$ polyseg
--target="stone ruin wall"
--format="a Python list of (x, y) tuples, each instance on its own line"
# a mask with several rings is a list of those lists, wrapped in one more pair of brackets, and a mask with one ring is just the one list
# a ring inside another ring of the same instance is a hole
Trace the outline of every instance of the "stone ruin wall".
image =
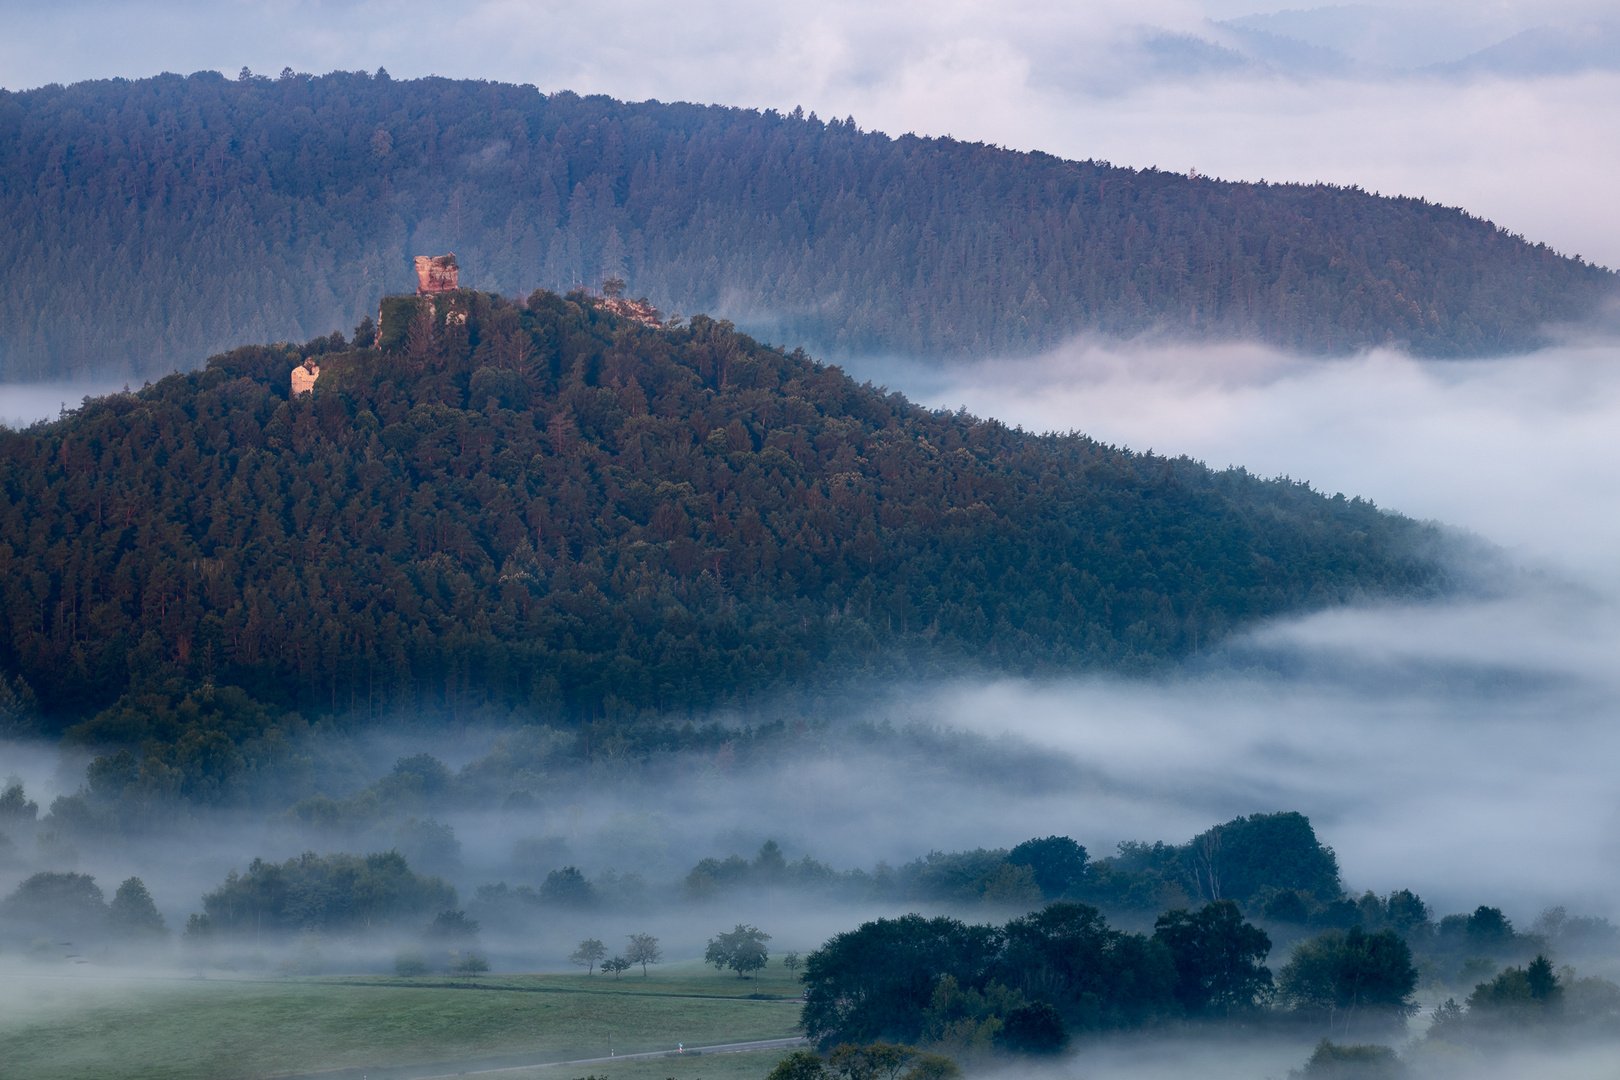
[(452, 292), (458, 289), (459, 270), (454, 253), (439, 256), (416, 256), (414, 262), (418, 280), (417, 295), (421, 296)]

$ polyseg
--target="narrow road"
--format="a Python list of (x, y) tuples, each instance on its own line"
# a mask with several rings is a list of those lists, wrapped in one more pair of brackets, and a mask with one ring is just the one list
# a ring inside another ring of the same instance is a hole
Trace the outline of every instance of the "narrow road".
[(521, 1061), (511, 1058), (467, 1062), (462, 1068), (442, 1063), (412, 1066), (387, 1066), (369, 1069), (351, 1068), (304, 1074), (279, 1076), (275, 1080), (453, 1080), (458, 1077), (495, 1075), (539, 1068), (597, 1065), (643, 1059), (689, 1057), (782, 1048), (804, 1044), (808, 1041), (803, 1036), (685, 1048), (684, 1056), (673, 1049), (562, 1061)]
[(448, 1080), (461, 1076), (489, 1075), (526, 1069), (561, 1066), (591, 1065), (638, 1059), (667, 1058), (741, 1052), (788, 1047), (807, 1042), (803, 1037), (786, 1038), (686, 1048), (684, 1055), (668, 1050), (610, 1056), (561, 1062), (536, 1063), (472, 1070), (418, 1077), (413, 1080)]

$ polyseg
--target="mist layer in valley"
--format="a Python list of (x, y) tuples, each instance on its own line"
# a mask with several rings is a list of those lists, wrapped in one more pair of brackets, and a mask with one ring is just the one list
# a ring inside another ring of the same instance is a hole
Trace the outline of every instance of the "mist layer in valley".
[[(739, 871), (737, 888), (722, 881), (727, 859), (757, 867), (772, 844), (784, 860), (878, 880), (931, 853), (1007, 849), (1034, 837), (1070, 836), (1100, 860), (1128, 841), (1180, 843), (1238, 815), (1298, 810), (1336, 854), (1346, 894), (1418, 892), (1436, 917), (1494, 906), (1585, 975), (1620, 971), (1608, 947), (1557, 936), (1549, 908), (1589, 920), (1620, 915), (1620, 795), (1614, 788), (1617, 618), (1612, 557), (1620, 525), (1614, 445), (1620, 417), (1620, 349), (1580, 344), (1509, 360), (1425, 364), (1388, 352), (1323, 363), (1243, 347), (1184, 349), (1078, 343), (1041, 359), (943, 370), (871, 362), (854, 370), (934, 406), (965, 406), (1033, 428), (1079, 428), (1106, 440), (1299, 478), (1454, 526), (1456, 595), (1424, 604), (1355, 606), (1262, 625), (1165, 677), (864, 686), (842, 701), (767, 701), (751, 714), (693, 718), (714, 733), (650, 755), (611, 729), (584, 757), (546, 756), (546, 743), (575, 737), (518, 714), (405, 718), (385, 729), (312, 732), (294, 749), (309, 760), (304, 787), (283, 803), (186, 814), (112, 844), (47, 827), (52, 801), (82, 788), (89, 753), (26, 742), (7, 743), (0, 758), (38, 804), (43, 823), (15, 834), (0, 864), (0, 894), (40, 869), (92, 873), (110, 898), (119, 881), (140, 876), (168, 927), (178, 932), (231, 874), (303, 853), (403, 851), (414, 869), (452, 885), (497, 970), (562, 970), (582, 937), (621, 947), (629, 933), (657, 934), (669, 959), (698, 958), (713, 935), (740, 922), (769, 931), (774, 952), (807, 951), (865, 919), (913, 910), (1000, 922), (1030, 906), (1020, 892), (920, 901), (879, 889), (794, 890)], [(1107, 1039), (1087, 1050), (1094, 1065), (1135, 1077), (1187, 1075), (1189, 1046)], [(421, 933), (403, 926), (388, 933), (323, 942), (323, 969), (388, 970)], [(1195, 1050), (1217, 1075), (1275, 1074), (1303, 1059), (1298, 1042)], [(263, 971), (298, 971), (299, 937), (271, 937), (218, 955)], [(592, 891), (591, 902), (540, 901), (554, 873), (571, 866)], [(1536, 1063), (1550, 1074), (1585, 1076), (1599, 1058), (1577, 1049)], [(1301, 933), (1272, 924), (1275, 969)], [(1151, 927), (1152, 911), (1113, 913), (1120, 925)], [(1426, 973), (1452, 987), (1463, 971)]]

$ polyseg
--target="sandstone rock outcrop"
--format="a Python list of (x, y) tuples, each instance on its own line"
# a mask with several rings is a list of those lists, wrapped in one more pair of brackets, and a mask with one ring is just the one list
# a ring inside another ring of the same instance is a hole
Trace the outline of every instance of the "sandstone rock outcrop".
[(454, 253), (440, 256), (416, 256), (414, 261), (418, 280), (417, 295), (430, 295), (455, 291), (458, 287), (458, 278), (459, 270)]
[(631, 300), (614, 296), (607, 296), (597, 302), (597, 306), (625, 318), (655, 328), (663, 328), (664, 324), (658, 310), (645, 299)]

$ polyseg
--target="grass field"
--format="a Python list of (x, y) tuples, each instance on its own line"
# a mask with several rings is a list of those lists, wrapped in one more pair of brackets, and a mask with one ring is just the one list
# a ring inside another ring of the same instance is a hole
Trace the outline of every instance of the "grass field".
[[(361, 1070), (372, 1079), (443, 1062), (449, 1071), (629, 1053), (795, 1036), (800, 1012), (793, 982), (774, 964), (760, 981), (761, 998), (752, 998), (753, 984), (689, 963), (619, 977), (582, 974), (480, 977), (472, 988), (437, 976), (410, 979), (356, 976), (284, 978), (113, 976), (14, 969), (0, 973), (0, 1076), (50, 1080), (73, 1077), (236, 1080), (341, 1069)], [(622, 1063), (578, 1069), (611, 1080), (741, 1080), (763, 1076), (783, 1050)], [(500, 1077), (552, 1076), (564, 1080), (565, 1069), (523, 1070)]]

